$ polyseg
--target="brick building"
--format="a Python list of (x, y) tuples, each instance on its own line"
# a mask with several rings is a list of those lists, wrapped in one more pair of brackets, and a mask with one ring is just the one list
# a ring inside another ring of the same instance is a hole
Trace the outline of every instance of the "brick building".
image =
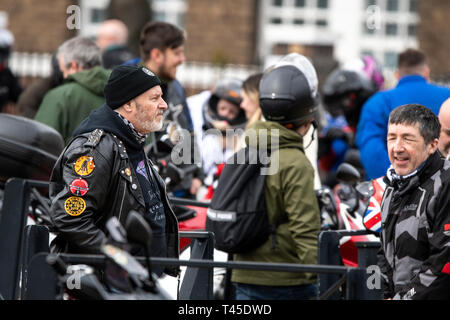
[[(275, 57), (291, 51), (297, 51), (311, 57), (317, 68), (329, 69), (334, 66), (332, 59), (336, 58), (336, 54), (346, 56), (334, 41), (340, 37), (334, 35), (333, 13), (337, 4), (341, 5), (342, 1), (330, 0), (325, 1), (313, 0), (305, 1), (283, 0), (151, 0), (152, 5), (142, 9), (152, 11), (154, 19), (167, 21), (179, 25), (187, 31), (188, 39), (186, 45), (187, 62), (179, 70), (178, 77), (190, 93), (209, 87), (219, 77), (225, 75), (235, 75), (244, 79), (249, 73), (262, 70), (267, 64), (266, 57), (271, 55)], [(63, 41), (75, 35), (94, 36), (98, 24), (108, 17), (107, 8), (110, 0), (1, 0), (0, 5), (0, 23), (2, 13), (7, 16), (8, 26), (16, 38), (15, 54), (11, 62), (16, 73), (22, 77), (22, 83), (27, 84), (35, 77), (44, 75), (49, 72), (49, 57)], [(364, 11), (364, 4), (376, 4), (386, 9), (386, 17), (398, 14), (389, 11), (390, 6), (400, 12), (402, 8), (412, 7), (414, 3), (419, 3), (418, 45), (427, 54), (433, 75), (441, 78), (450, 75), (450, 62), (446, 59), (449, 43), (442, 38), (448, 35), (450, 26), (446, 22), (450, 16), (450, 1), (446, 0), (367, 0), (361, 1), (360, 16)], [(77, 5), (81, 10), (81, 29), (71, 31), (67, 26), (68, 17), (67, 8), (72, 5)], [(394, 60), (395, 52), (383, 52), (377, 44), (376, 49), (381, 61)], [(396, 43), (393, 37), (382, 38), (382, 33), (389, 30), (383, 28), (377, 31), (380, 35), (381, 43)], [(376, 37), (372, 34), (365, 34), (363, 38), (365, 44)], [(355, 55), (365, 52), (366, 48), (356, 48)], [(326, 72), (319, 72), (322, 79)], [(305, 19), (293, 19), (298, 15)], [(319, 20), (309, 21), (311, 16)], [(353, 42), (361, 41), (353, 38)]]
[(188, 39), (186, 47), (188, 60), (204, 62), (212, 62), (220, 65), (230, 63), (247, 65), (259, 63), (256, 51), (258, 24), (259, 1), (255, 0), (214, 1), (206, 0), (187, 0), (188, 9), (185, 18), (186, 23), (185, 27), (188, 35)]
[(447, 22), (450, 21), (450, 1), (446, 0), (428, 0), (419, 2), (419, 13), (421, 17), (421, 21), (418, 32), (419, 42), (420, 49), (426, 54), (431, 71), (431, 77), (436, 80), (450, 83), (450, 61), (448, 57), (450, 50), (450, 24)]
[(67, 29), (66, 22), (68, 15), (65, 10), (72, 4), (77, 4), (77, 1), (61, 0), (56, 1), (48, 0), (2, 0), (0, 3), (0, 11), (7, 12), (7, 21), (9, 30), (14, 34), (15, 40), (15, 51), (24, 52), (34, 52), (43, 53), (54, 52), (57, 48), (64, 40), (76, 35), (76, 31)]

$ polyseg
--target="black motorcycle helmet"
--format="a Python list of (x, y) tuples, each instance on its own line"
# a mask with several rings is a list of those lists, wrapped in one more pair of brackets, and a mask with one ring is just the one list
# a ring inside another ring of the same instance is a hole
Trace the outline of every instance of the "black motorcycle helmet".
[(327, 78), (322, 89), (323, 98), (323, 102), (327, 111), (334, 117), (344, 114), (350, 126), (356, 126), (358, 121), (361, 109), (366, 100), (377, 90), (374, 84), (366, 77), (362, 74), (356, 71), (340, 69), (336, 69)]
[(263, 115), (266, 120), (277, 122), (290, 129), (296, 129), (315, 116), (317, 109), (317, 76), (314, 68), (307, 58), (299, 54), (290, 54), (262, 76), (259, 88), (260, 105)]
[[(216, 127), (215, 123), (221, 121), (225, 121), (229, 124), (228, 128), (235, 128), (244, 127), (247, 121), (244, 110), (240, 106), (242, 99), (241, 95), (242, 87), (242, 80), (231, 78), (227, 78), (219, 81), (214, 88), (210, 97), (203, 107), (203, 111), (204, 121), (206, 129)], [(217, 110), (217, 106), (220, 99), (224, 99), (240, 108), (237, 117), (231, 120), (219, 115)]]

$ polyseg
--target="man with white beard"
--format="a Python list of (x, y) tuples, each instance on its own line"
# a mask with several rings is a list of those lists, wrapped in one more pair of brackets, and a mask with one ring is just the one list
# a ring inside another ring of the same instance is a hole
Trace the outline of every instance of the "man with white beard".
[[(117, 66), (112, 72), (104, 90), (106, 102), (102, 107), (93, 111), (74, 132), (74, 136), (59, 158), (52, 173), (50, 191), (52, 219), (57, 236), (52, 243), (52, 250), (56, 252), (85, 253), (98, 253), (101, 246), (107, 239), (104, 232), (106, 220), (114, 216), (124, 225), (130, 210), (135, 210), (145, 218), (152, 230), (151, 255), (159, 257), (178, 257), (178, 226), (176, 217), (169, 203), (164, 183), (145, 154), (144, 145), (148, 133), (162, 129), (163, 113), (167, 108), (167, 104), (162, 98), (161, 81), (151, 71), (142, 66)], [(178, 267), (155, 267), (151, 270), (159, 276), (164, 272), (174, 276), (178, 273)], [(143, 254), (136, 248), (131, 254)]]

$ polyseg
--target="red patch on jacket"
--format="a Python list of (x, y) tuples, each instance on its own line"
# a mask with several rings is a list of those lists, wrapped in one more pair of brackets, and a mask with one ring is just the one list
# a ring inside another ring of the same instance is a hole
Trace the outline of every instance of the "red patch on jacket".
[(443, 268), (441, 272), (443, 273), (450, 274), (450, 263), (446, 263)]

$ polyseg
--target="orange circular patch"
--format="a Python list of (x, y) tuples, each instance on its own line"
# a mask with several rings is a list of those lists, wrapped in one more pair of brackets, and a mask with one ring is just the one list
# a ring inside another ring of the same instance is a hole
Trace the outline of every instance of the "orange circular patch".
[(77, 174), (81, 176), (86, 176), (92, 173), (95, 167), (95, 164), (92, 156), (82, 156), (77, 159), (74, 165), (74, 169)]

